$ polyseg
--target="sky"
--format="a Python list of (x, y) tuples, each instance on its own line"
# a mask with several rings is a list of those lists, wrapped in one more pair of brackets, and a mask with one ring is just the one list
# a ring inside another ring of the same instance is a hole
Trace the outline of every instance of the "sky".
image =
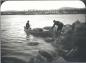
[(64, 7), (68, 7), (79, 8), (85, 8), (85, 6), (83, 2), (81, 1), (8, 1), (4, 2), (1, 6), (1, 11), (22, 11), (26, 10), (25, 11), (33, 9), (32, 10), (34, 9), (37, 10), (44, 10), (57, 9)]

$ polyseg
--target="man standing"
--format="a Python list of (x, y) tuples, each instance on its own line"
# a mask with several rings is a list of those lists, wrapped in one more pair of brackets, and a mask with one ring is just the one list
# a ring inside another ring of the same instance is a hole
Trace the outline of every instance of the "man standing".
[(51, 29), (56, 28), (56, 31), (55, 29), (54, 33), (57, 37), (59, 33), (57, 32), (61, 32), (64, 24), (63, 23), (59, 21), (53, 20), (53, 24), (54, 23)]
[(29, 29), (30, 28), (29, 19), (26, 24), (26, 29)]

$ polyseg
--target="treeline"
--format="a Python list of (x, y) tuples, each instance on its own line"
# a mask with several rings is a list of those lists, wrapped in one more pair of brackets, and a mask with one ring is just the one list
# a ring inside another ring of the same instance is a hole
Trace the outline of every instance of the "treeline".
[(58, 10), (57, 9), (53, 10), (34, 10), (22, 11), (7, 11), (1, 12), (1, 15), (42, 15), (55, 14), (86, 14), (85, 10), (86, 12), (86, 9), (85, 8), (81, 9), (71, 8), (62, 8)]

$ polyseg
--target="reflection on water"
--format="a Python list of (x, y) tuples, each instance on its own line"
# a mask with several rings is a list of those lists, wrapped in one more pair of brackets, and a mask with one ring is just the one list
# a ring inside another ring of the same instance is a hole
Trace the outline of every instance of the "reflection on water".
[[(1, 41), (2, 57), (14, 57), (20, 59), (21, 59), (27, 62), (33, 57), (37, 55), (38, 55), (38, 51), (40, 50), (49, 51), (55, 51), (55, 49), (51, 44), (46, 42), (45, 40), (44, 42), (44, 39), (39, 37), (35, 37), (31, 35), (27, 36), (25, 32), (24, 31), (24, 26), (27, 20), (29, 19), (31, 22), (30, 21), (31, 25), (32, 28), (37, 27), (52, 26), (52, 20), (55, 19), (60, 21), (64, 21), (62, 22), (66, 24), (70, 23), (70, 24), (78, 19), (82, 21), (85, 21), (85, 19), (84, 15), (80, 14), (82, 15), (78, 14), (80, 15), (75, 14), (77, 15), (29, 15), (31, 16), (25, 15), (2, 15), (1, 18)], [(32, 42), (38, 45), (32, 46), (27, 45), (30, 43), (31, 44)]]
[(30, 38), (30, 36), (26, 36), (26, 39), (29, 40)]

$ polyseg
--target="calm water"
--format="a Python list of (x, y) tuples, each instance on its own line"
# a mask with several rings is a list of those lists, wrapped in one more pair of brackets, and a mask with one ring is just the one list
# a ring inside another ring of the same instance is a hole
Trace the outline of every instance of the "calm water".
[[(20, 58), (26, 61), (30, 61), (28, 60), (32, 55), (32, 57), (37, 55), (38, 54), (38, 50), (45, 50), (54, 51), (54, 48), (51, 44), (44, 41), (43, 38), (36, 37), (32, 36), (26, 36), (26, 32), (25, 34), (24, 30), (25, 22), (26, 24), (27, 20), (30, 20), (30, 24), (32, 28), (41, 27), (48, 26), (52, 26), (53, 24), (53, 22), (51, 21), (55, 20), (53, 19), (58, 20), (64, 23), (65, 24), (71, 24), (77, 20), (79, 19), (82, 23), (83, 22), (85, 21), (85, 17), (84, 14), (73, 14), (69, 15), (2, 15), (1, 18), (1, 41), (2, 41), (1, 43), (2, 47), (2, 51), (6, 50), (9, 51), (10, 51), (10, 53), (6, 53), (6, 54), (5, 56), (3, 52), (3, 56), (11, 57), (15, 57)], [(30, 42), (37, 42), (40, 44), (37, 46), (29, 46), (28, 43)]]

